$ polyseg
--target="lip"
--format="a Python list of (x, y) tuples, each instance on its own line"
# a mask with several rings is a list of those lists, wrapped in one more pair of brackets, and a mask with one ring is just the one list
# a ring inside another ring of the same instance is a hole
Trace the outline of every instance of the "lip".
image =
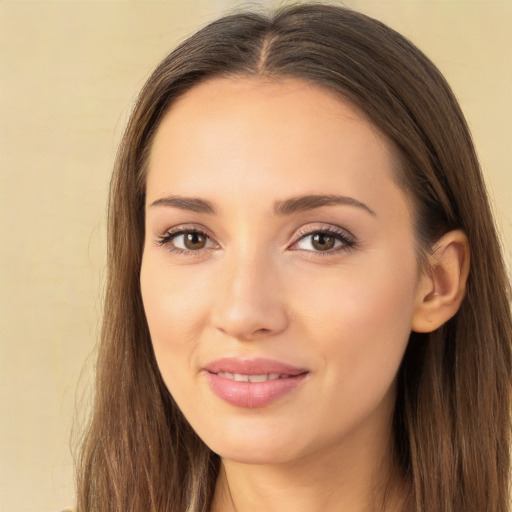
[[(210, 388), (219, 398), (232, 405), (245, 408), (256, 408), (268, 405), (294, 390), (306, 377), (309, 372), (305, 368), (300, 368), (275, 360), (259, 358), (248, 359), (232, 358), (223, 358), (207, 364), (203, 369)], [(246, 382), (236, 381), (219, 374), (227, 374), (258, 375), (271, 374), (279, 374), (280, 377), (261, 382)]]

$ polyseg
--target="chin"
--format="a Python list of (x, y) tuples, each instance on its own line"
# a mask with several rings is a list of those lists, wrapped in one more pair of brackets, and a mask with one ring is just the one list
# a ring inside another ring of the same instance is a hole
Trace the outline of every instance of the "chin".
[(252, 436), (246, 431), (244, 435), (240, 435), (240, 431), (234, 434), (228, 431), (219, 436), (206, 435), (203, 440), (212, 451), (216, 453), (222, 458), (240, 463), (265, 465), (266, 464), (276, 464), (285, 463), (300, 457), (305, 448), (295, 434), (294, 436), (285, 435), (281, 432), (255, 432)]

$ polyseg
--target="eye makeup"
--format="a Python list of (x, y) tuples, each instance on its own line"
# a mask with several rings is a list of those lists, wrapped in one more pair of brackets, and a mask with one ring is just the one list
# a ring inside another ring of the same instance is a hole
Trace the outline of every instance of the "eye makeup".
[[(357, 244), (354, 236), (345, 230), (334, 226), (314, 227), (300, 229), (291, 243), (287, 250), (307, 252), (324, 256), (336, 254), (353, 248)], [(173, 254), (191, 256), (200, 254), (207, 250), (215, 250), (221, 247), (203, 227), (181, 225), (167, 231), (156, 240), (157, 245), (165, 248)]]

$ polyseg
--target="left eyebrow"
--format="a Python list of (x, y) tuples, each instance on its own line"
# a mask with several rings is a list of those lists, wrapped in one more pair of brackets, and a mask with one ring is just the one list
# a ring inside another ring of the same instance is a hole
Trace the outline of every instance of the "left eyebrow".
[(345, 205), (352, 206), (363, 209), (373, 216), (377, 215), (370, 207), (354, 198), (340, 195), (330, 195), (309, 195), (301, 196), (282, 201), (278, 201), (274, 203), (274, 213), (280, 216), (289, 215), (298, 212), (312, 210), (323, 206), (338, 205)]

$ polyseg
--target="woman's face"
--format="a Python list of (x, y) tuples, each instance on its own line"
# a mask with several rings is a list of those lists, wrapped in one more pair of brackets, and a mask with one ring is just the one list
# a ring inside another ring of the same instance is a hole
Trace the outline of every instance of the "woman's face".
[(214, 79), (193, 88), (175, 103), (158, 129), (151, 152), (147, 181), (146, 234), (141, 273), (142, 296), (157, 361), (166, 385), (192, 427), (211, 449), (227, 459), (253, 463), (286, 462), (321, 453), (335, 453), (350, 447), (365, 450), (388, 441), (395, 396), (395, 377), (407, 343), (422, 281), (417, 261), (411, 215), (407, 198), (394, 180), (394, 160), (388, 143), (356, 109), (324, 89), (296, 80), (272, 81), (259, 78)]

